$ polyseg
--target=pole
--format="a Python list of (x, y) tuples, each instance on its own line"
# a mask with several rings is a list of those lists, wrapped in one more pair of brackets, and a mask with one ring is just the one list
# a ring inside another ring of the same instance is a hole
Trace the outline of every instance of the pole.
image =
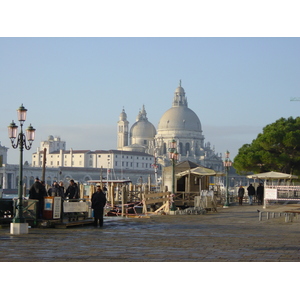
[(176, 211), (176, 208), (174, 200), (175, 196), (175, 159), (173, 158), (171, 158), (172, 162), (172, 194), (171, 198), (172, 200), (170, 210), (172, 211)]
[(45, 181), (45, 174), (46, 160), (46, 148), (44, 148), (43, 151), (43, 158), (42, 173), (42, 181)]
[(229, 206), (229, 182), (228, 177), (229, 169), (232, 164), (231, 160), (229, 158), (229, 154), (230, 154), (228, 150), (226, 152), (226, 156), (224, 161), (224, 165), (226, 174), (226, 197), (225, 202), (223, 208), (228, 208)]
[(226, 167), (226, 206), (229, 206), (229, 188), (228, 184), (229, 186), (228, 175), (228, 167)]
[(20, 139), (19, 147), (20, 151), (19, 168), (19, 174), (18, 193), (18, 199), (16, 215), (14, 219), (13, 218), (13, 223), (23, 223), (25, 222), (25, 218), (23, 216), (23, 186), (22, 188), (23, 182), (23, 146), (24, 148), (23, 141), (23, 137), (24, 137), (22, 128), (23, 126), (21, 123), (21, 131), (19, 135), (19, 141)]

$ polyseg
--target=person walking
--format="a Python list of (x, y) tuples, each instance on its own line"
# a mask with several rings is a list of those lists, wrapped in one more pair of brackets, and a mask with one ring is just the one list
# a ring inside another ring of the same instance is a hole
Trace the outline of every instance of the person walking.
[(261, 182), (257, 188), (257, 191), (256, 192), (258, 204), (261, 204), (262, 206), (263, 202), (264, 192), (264, 188), (262, 184)]
[(255, 194), (255, 189), (252, 184), (250, 184), (247, 189), (248, 193), (249, 201), (249, 205), (252, 205), (253, 203), (253, 197)]
[(35, 181), (29, 190), (29, 199), (33, 199), (38, 200), (37, 217), (37, 219), (43, 219), (44, 200), (44, 197), (47, 196), (47, 192), (45, 187), (40, 181), (38, 177), (35, 180)]
[(94, 227), (97, 228), (98, 224), (98, 219), (99, 221), (99, 226), (102, 227), (103, 227), (103, 221), (104, 207), (106, 203), (106, 197), (102, 190), (100, 186), (97, 186), (95, 194), (94, 192), (91, 199), (92, 205), (92, 209), (94, 209)]
[(239, 191), (238, 189), (238, 193), (239, 205), (242, 205), (244, 194), (245, 192), (245, 188), (244, 190), (243, 186), (240, 186)]

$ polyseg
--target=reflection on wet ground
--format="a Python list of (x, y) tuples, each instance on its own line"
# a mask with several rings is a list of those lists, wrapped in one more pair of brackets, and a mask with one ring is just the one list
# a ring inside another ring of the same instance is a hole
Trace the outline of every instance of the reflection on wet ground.
[(203, 215), (154, 216), (150, 218), (132, 218), (110, 217), (105, 219), (103, 228), (95, 228), (89, 225), (78, 227), (71, 227), (63, 229), (45, 228), (31, 228), (28, 235), (10, 235), (8, 228), (0, 229), (0, 248), (1, 254), (0, 261), (136, 261), (300, 261), (299, 237), (300, 224), (296, 222), (290, 223), (285, 223), (283, 218), (259, 221), (257, 208), (248, 206), (241, 207), (235, 206), (228, 209), (219, 209), (217, 213), (210, 213)]

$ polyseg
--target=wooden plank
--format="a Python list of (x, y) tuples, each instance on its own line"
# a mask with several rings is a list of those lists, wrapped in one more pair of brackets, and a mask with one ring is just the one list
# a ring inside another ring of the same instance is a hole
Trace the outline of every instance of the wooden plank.
[(144, 197), (146, 199), (150, 198), (154, 198), (169, 197), (170, 196), (170, 192), (163, 192), (159, 193), (155, 193), (145, 194)]
[(156, 198), (158, 199), (153, 199), (145, 200), (145, 203), (146, 205), (151, 204), (159, 203), (169, 201), (169, 199), (167, 198)]
[(165, 209), (168, 204), (169, 203), (166, 203), (164, 204), (153, 213), (158, 213), (160, 210)]

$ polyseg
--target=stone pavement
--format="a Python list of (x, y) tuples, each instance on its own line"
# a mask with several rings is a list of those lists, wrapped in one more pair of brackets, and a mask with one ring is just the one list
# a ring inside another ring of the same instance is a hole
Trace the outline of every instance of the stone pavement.
[(180, 215), (152, 216), (148, 218), (123, 218), (115, 217), (105, 218), (103, 228), (96, 229), (89, 225), (64, 229), (44, 228), (35, 228), (29, 229), (29, 234), (23, 235), (10, 235), (9, 228), (0, 228), (0, 262), (156, 262), (294, 262), (300, 261), (300, 219), (290, 223), (285, 223), (284, 216), (267, 220), (264, 214), (263, 220), (259, 222), (257, 209), (262, 210), (262, 206), (242, 205), (244, 206), (230, 206), (227, 210), (219, 207), (217, 213), (210, 212), (205, 215)]

